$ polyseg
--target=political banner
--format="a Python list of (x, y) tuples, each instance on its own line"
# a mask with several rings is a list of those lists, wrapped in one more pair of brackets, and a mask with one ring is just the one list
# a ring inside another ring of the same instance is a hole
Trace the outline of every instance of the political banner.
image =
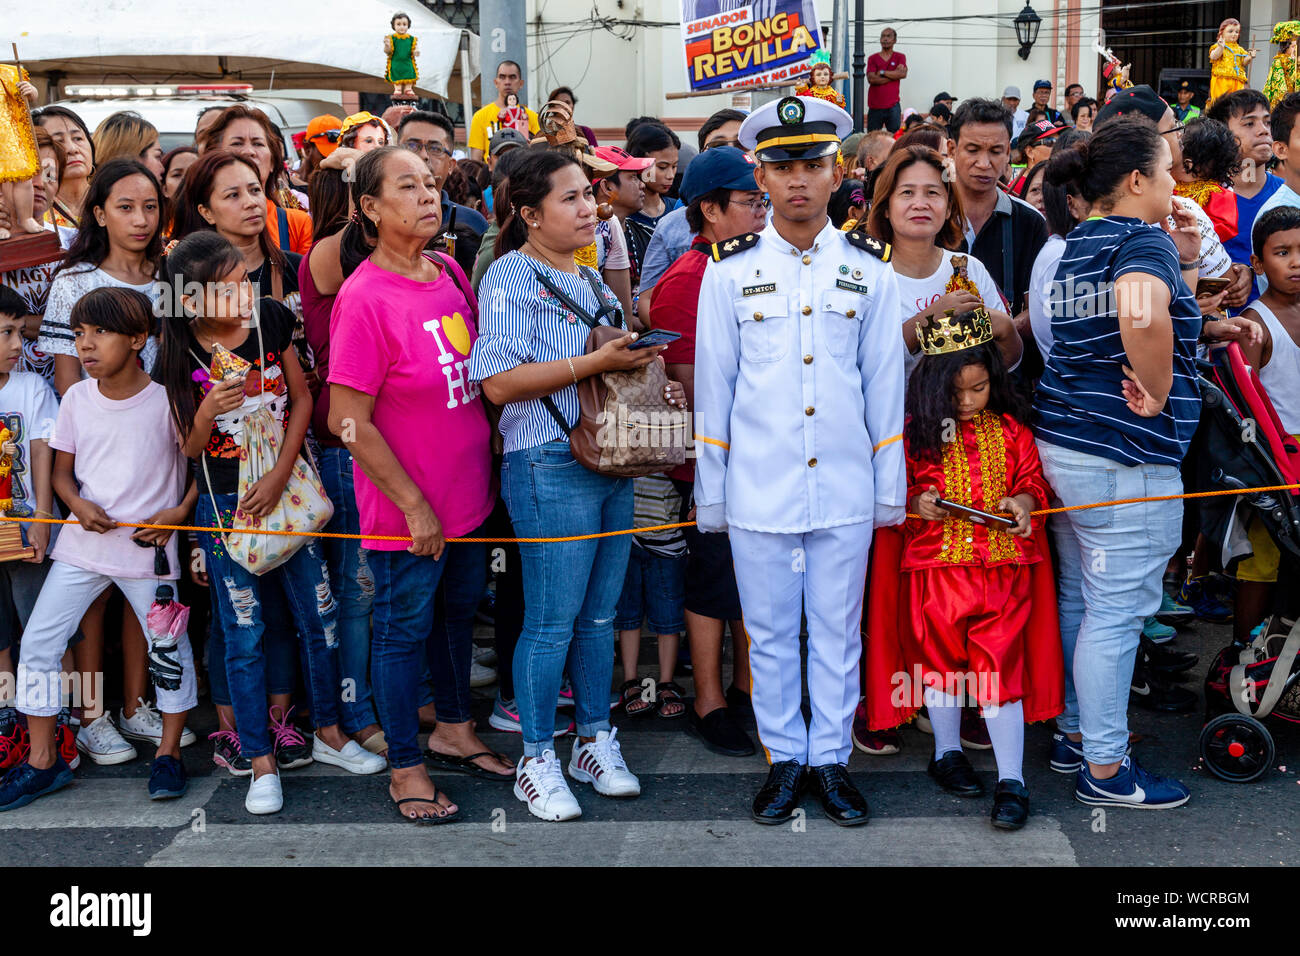
[(821, 47), (821, 34), (813, 0), (755, 0), (745, 3), (734, 0), (681, 0), (683, 41), (689, 89), (693, 91), (798, 80), (806, 72), (808, 58)]

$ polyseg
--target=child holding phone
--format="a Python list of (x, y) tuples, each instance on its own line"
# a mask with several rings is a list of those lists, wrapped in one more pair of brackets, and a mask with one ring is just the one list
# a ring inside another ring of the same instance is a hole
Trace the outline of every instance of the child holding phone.
[[(907, 386), (904, 436), (908, 475), (909, 519), (901, 530), (899, 574), (891, 585), (877, 569), (872, 584), (869, 651), (867, 704), (875, 730), (908, 718), (923, 701), (933, 728), (935, 751), (928, 773), (946, 790), (964, 797), (980, 797), (985, 791), (961, 749), (960, 724), (963, 696), (973, 698), (982, 708), (999, 770), (991, 821), (1002, 829), (1020, 829), (1028, 818), (1028, 796), (1022, 772), (1024, 721), (1052, 716), (1061, 708), (1063, 678), (1059, 637), (1047, 566), (1050, 633), (1037, 633), (1042, 624), (1032, 612), (1040, 597), (1033, 585), (1035, 566), (1049, 561), (1041, 535), (1042, 519), (1031, 519), (1030, 511), (1046, 507), (1049, 493), (1027, 418), (1027, 407), (1012, 384), (983, 308), (921, 322), (918, 331), (923, 353)], [(921, 679), (922, 699), (899, 701), (897, 674)], [(894, 631), (877, 626), (883, 603), (892, 599), (902, 611)], [(1014, 524), (972, 520), (971, 510), (1007, 514)], [(882, 669), (882, 647), (892, 644), (897, 653)], [(873, 567), (887, 566), (878, 550)]]

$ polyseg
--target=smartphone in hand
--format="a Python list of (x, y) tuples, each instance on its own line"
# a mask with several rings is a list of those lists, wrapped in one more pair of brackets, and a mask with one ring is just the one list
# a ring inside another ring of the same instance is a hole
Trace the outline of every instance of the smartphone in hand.
[(985, 525), (993, 525), (1008, 528), (1013, 528), (1017, 525), (1015, 520), (1004, 516), (993, 514), (948, 500), (940, 498), (934, 503), (956, 517), (962, 517), (975, 523)]
[(628, 346), (628, 350), (635, 350), (654, 347), (665, 346), (681, 337), (681, 333), (662, 329), (651, 329), (638, 337), (638, 339)]

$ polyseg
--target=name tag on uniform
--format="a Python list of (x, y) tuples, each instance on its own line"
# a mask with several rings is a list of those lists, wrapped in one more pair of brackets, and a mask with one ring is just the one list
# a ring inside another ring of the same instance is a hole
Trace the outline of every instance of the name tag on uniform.
[(842, 289), (864, 295), (867, 295), (869, 291), (866, 285), (852, 282), (844, 279), (836, 280), (836, 287)]
[(770, 283), (743, 287), (742, 294), (745, 297), (764, 294), (771, 293), (776, 291), (776, 283)]

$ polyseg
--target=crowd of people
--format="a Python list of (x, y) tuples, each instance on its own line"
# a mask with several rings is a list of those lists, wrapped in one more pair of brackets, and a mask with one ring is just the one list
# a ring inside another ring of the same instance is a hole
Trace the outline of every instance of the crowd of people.
[[(1074, 776), (1077, 799), (1102, 806), (1177, 807), (1190, 797), (1184, 783), (1143, 769), (1129, 745), (1128, 704), (1190, 711), (1196, 696), (1177, 684), (1197, 660), (1174, 646), (1177, 623), (1230, 621), (1243, 641), (1272, 611), (1279, 550), (1255, 523), (1246, 557), (1227, 564), (1180, 493), (1196, 486), (1197, 349), (1235, 341), (1257, 369), (1288, 433), (1300, 432), (1295, 358), (1300, 355), (1300, 94), (1224, 93), (1197, 116), (1137, 85), (1094, 100), (1074, 83), (1058, 108), (1044, 79), (1023, 111), (1014, 86), (995, 99), (936, 95), (928, 113), (903, 116), (896, 93), (907, 66), (888, 29), (871, 61), (867, 132), (827, 99), (795, 96), (707, 117), (690, 143), (654, 116), (629, 121), (622, 146), (598, 145), (567, 86), (529, 110), (518, 63), (497, 64), (497, 99), (472, 115), (464, 148), (446, 114), (409, 107), (311, 120), (295, 158), (263, 112), (241, 104), (201, 111), (192, 143), (164, 153), (146, 119), (119, 112), (93, 130), (65, 106), (36, 108), (35, 214), (60, 238), (62, 260), (0, 275), (0, 446), (28, 557), (0, 565), (0, 812), (69, 785), (80, 761), (121, 764), (151, 746), (150, 798), (186, 792), (187, 717), (205, 694), (218, 713), (210, 759), (248, 784), (250, 814), (282, 809), (281, 774), (317, 760), (356, 774), (390, 773), (389, 795), (403, 820), (438, 825), (460, 817), (446, 773), (503, 781), (542, 820), (580, 816), (570, 779), (613, 798), (640, 794), (612, 718), (674, 721), (719, 755), (754, 755), (749, 718), (772, 768), (752, 807), (758, 823), (788, 821), (808, 788), (837, 824), (866, 823), (868, 803), (844, 770), (852, 748), (880, 758), (899, 751), (907, 720), (934, 735), (929, 772), (944, 790), (972, 798), (986, 793), (963, 749), (992, 749), (998, 766), (991, 822), (1018, 830), (1030, 814), (1023, 769), (1025, 722), (1055, 719), (1049, 767)], [(693, 419), (693, 455), (665, 471), (623, 476), (574, 456), (587, 383), (642, 381), (653, 364), (668, 382), (647, 400)], [(489, 726), (521, 736), (514, 754), (495, 752), (477, 733), (471, 689), (497, 684)], [(151, 623), (163, 583), (192, 611), (187, 629), (162, 641)], [(68, 675), (90, 688), (119, 639), (122, 687), (70, 699)], [(646, 627), (658, 644), (653, 678), (642, 678), (639, 647)], [(344, 537), (260, 537), (237, 528), (323, 531)], [(1045, 507), (1159, 498), (1040, 517)], [(476, 618), (492, 622), (492, 645), (474, 644)], [(811, 723), (801, 713), (803, 633)], [(556, 753), (562, 736), (574, 736), (567, 771)], [(210, 528), (194, 535), (132, 524)], [(693, 697), (676, 681), (690, 667)]]

